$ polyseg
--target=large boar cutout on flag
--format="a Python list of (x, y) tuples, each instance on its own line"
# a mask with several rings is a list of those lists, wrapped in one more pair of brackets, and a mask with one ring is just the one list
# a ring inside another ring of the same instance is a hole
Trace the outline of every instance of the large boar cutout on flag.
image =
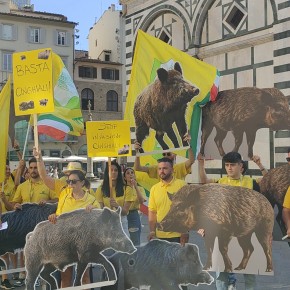
[[(141, 160), (141, 165), (151, 164), (155, 164), (163, 150), (168, 150), (173, 151), (179, 148), (186, 148), (189, 144), (183, 141), (185, 133), (189, 133), (191, 137), (190, 145), (195, 153), (197, 152), (201, 120), (201, 107), (208, 102), (214, 100), (217, 94), (219, 78), (219, 73), (216, 68), (185, 53), (167, 44), (162, 41), (139, 30), (138, 33), (131, 75), (125, 114), (124, 119), (130, 120), (130, 127), (136, 127), (136, 141), (140, 144), (142, 148), (140, 152), (143, 156)], [(182, 156), (186, 155), (185, 150), (179, 150), (178, 154)], [(150, 187), (144, 183), (141, 185), (146, 188)], [(146, 155), (150, 151), (150, 156)]]

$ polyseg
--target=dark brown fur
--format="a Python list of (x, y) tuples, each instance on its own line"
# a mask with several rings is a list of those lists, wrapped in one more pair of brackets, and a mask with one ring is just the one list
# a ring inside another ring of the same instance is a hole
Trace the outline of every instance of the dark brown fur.
[[(136, 139), (141, 145), (144, 140), (149, 134), (149, 128), (156, 130), (156, 139), (163, 149), (169, 149), (168, 144), (165, 143), (163, 139), (164, 134), (166, 133), (176, 148), (180, 147), (179, 143), (172, 126), (175, 123), (179, 132), (179, 135), (182, 141), (184, 135), (187, 133), (187, 126), (185, 120), (185, 114), (188, 102), (190, 102), (195, 96), (199, 94), (199, 89), (183, 79), (182, 75), (182, 71), (179, 63), (175, 63), (174, 69), (167, 71), (162, 68), (158, 69), (157, 72), (158, 78), (153, 83), (146, 87), (142, 93), (137, 98), (134, 108), (134, 113), (136, 128)], [(183, 146), (188, 146), (187, 142), (183, 141)]]
[(274, 202), (280, 204), (278, 205), (283, 205), (284, 198), (288, 188), (290, 184), (290, 166), (289, 164), (285, 164), (285, 165), (269, 170), (266, 174), (262, 179), (260, 183), (260, 187), (261, 193), (267, 197), (271, 202), (274, 201)]
[(192, 229), (197, 230), (201, 228), (205, 230), (205, 243), (207, 251), (207, 261), (205, 269), (210, 269), (212, 265), (212, 254), (215, 238), (218, 237), (219, 241), (219, 249), (223, 257), (225, 268), (224, 272), (233, 272), (232, 263), (227, 253), (228, 249), (228, 244), (233, 236), (237, 237), (239, 243), (244, 253), (242, 260), (235, 270), (240, 270), (245, 269), (251, 255), (254, 250), (251, 241), (252, 234), (255, 233), (259, 242), (263, 248), (267, 261), (267, 266), (266, 271), (272, 271), (272, 252), (271, 243), (274, 220), (274, 214), (273, 209), (267, 199), (261, 194), (250, 189), (218, 184), (207, 184), (202, 186), (192, 185), (187, 185), (182, 188), (173, 196), (171, 209), (167, 215), (160, 224), (159, 228), (165, 231), (181, 232), (185, 232)]
[(269, 128), (272, 130), (290, 129), (290, 115), (288, 99), (276, 88), (261, 89), (252, 87), (246, 87), (237, 89), (227, 90), (219, 92), (216, 101), (208, 103), (202, 108), (202, 125), (201, 148), (200, 153), (205, 154), (204, 149), (206, 142), (214, 127), (216, 128), (217, 132), (214, 140), (221, 156), (225, 155), (222, 144), (228, 131), (232, 131), (235, 139), (235, 147), (230, 151), (238, 152), (243, 139), (244, 131), (246, 134), (248, 149), (248, 155), (251, 159), (253, 155), (253, 147), (255, 140), (257, 130), (261, 128)]

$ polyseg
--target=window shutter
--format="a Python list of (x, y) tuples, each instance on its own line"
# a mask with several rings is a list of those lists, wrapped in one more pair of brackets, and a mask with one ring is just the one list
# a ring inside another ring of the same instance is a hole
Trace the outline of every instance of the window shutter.
[(70, 33), (66, 32), (65, 35), (65, 44), (66, 46), (70, 46), (71, 44), (71, 37), (72, 37)]
[(94, 67), (93, 70), (93, 78), (95, 78), (96, 80), (97, 76), (97, 68)]
[(27, 38), (29, 43), (33, 43), (33, 38), (32, 31), (31, 27), (28, 27), (27, 32)]
[(115, 80), (119, 80), (119, 70), (115, 70)]
[(79, 67), (79, 77), (84, 77), (84, 67), (80, 66)]
[(54, 43), (55, 45), (59, 45), (58, 42), (58, 31), (54, 31)]
[(46, 37), (46, 30), (42, 28), (40, 28), (40, 41), (39, 39), (40, 43), (45, 43)]
[(13, 40), (17, 40), (18, 36), (18, 27), (15, 25), (13, 25), (12, 28), (12, 38)]
[(0, 24), (0, 39), (4, 38), (3, 37), (2, 32), (3, 34), (3, 24)]

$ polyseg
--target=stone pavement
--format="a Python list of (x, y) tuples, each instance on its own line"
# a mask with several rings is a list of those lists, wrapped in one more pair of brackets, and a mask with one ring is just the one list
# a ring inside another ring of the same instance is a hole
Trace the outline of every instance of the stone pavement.
[[(265, 276), (257, 275), (257, 286), (256, 290), (275, 290), (277, 289), (290, 290), (290, 248), (287, 242), (283, 242), (273, 241), (273, 258), (274, 276)], [(189, 242), (196, 244), (199, 248), (201, 261), (204, 264), (206, 260), (206, 254), (204, 245), (203, 238), (194, 232), (192, 231), (190, 234), (190, 238)], [(142, 243), (147, 243), (148, 227), (147, 216), (142, 216)], [(200, 285), (196, 287), (192, 285), (187, 288), (190, 290), (200, 289), (205, 290), (211, 290), (215, 289), (215, 282), (211, 285)], [(245, 288), (243, 276), (242, 274), (237, 274), (237, 290), (244, 290)], [(26, 287), (16, 287), (16, 289), (22, 290)], [(274, 235), (279, 237), (279, 233), (274, 233)], [(212, 275), (215, 279), (215, 273), (211, 272)], [(41, 287), (38, 287), (37, 290), (41, 290)]]

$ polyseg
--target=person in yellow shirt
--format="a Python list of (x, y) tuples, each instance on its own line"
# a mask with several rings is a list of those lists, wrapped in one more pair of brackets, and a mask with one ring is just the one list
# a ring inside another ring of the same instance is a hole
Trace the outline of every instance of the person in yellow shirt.
[(104, 172), (104, 179), (102, 184), (97, 188), (96, 195), (97, 200), (100, 204), (101, 208), (106, 207), (112, 209), (116, 209), (121, 206), (122, 223), (124, 231), (129, 238), (130, 236), (128, 230), (127, 215), (132, 204), (135, 200), (133, 189), (129, 186), (125, 186), (122, 175), (121, 166), (114, 159), (111, 163), (112, 192), (110, 193), (109, 177), (108, 164), (107, 165)]
[[(243, 164), (241, 155), (237, 152), (229, 152), (223, 156), (223, 160), (227, 174), (227, 175), (219, 179), (212, 179), (208, 178), (205, 171), (204, 160), (203, 156), (200, 154), (198, 155), (199, 167), (199, 174), (201, 183), (212, 183), (214, 182), (222, 184), (227, 184), (233, 186), (238, 186), (253, 189), (259, 192), (260, 190), (258, 183), (253, 179), (251, 177), (242, 175), (243, 169)], [(222, 273), (217, 273), (216, 286), (216, 290), (229, 289), (235, 289), (236, 279), (234, 273), (220, 272)], [(255, 288), (256, 283), (256, 279), (255, 275), (251, 274), (244, 274), (245, 286), (245, 290), (251, 290)], [(198, 231), (202, 236), (206, 234), (202, 228)]]
[(158, 160), (158, 173), (160, 181), (151, 188), (150, 192), (148, 208), (148, 217), (149, 227), (150, 231), (148, 239), (150, 240), (156, 238), (166, 240), (170, 242), (178, 242), (182, 244), (188, 242), (189, 235), (186, 233), (181, 234), (176, 232), (167, 232), (161, 231), (157, 229), (157, 223), (161, 222), (170, 210), (171, 203), (172, 203), (168, 196), (168, 194), (174, 195), (179, 189), (186, 185), (185, 181), (180, 179), (176, 179), (173, 174), (174, 170), (172, 160), (168, 158), (162, 158)]
[[(12, 200), (14, 196), (15, 191), (17, 187), (20, 183), (21, 172), (25, 166), (25, 162), (24, 160), (20, 160), (17, 170), (12, 173), (11, 172), (9, 165), (6, 165), (6, 170), (4, 184), (4, 190), (0, 194), (0, 207), (3, 213), (7, 212), (7, 211), (10, 207), (10, 203)], [(12, 263), (14, 268), (17, 268), (17, 254), (7, 253), (3, 255), (2, 254), (1, 259), (4, 260), (8, 268), (10, 267), (10, 259)], [(8, 279), (8, 275), (6, 274), (2, 274), (2, 279), (0, 288), (1, 287), (7, 289), (12, 289), (14, 288), (10, 283)], [(2, 183), (0, 183), (0, 187), (2, 190)], [(13, 279), (17, 279), (15, 275)]]
[(21, 204), (29, 202), (36, 203), (43, 205), (48, 202), (52, 203), (58, 201), (57, 195), (45, 185), (42, 179), (40, 178), (37, 167), (37, 161), (34, 157), (29, 160), (29, 168), (28, 168), (30, 175), (30, 179), (19, 185), (12, 200), (10, 204), (10, 209), (21, 209)]
[(132, 188), (134, 192), (134, 197), (135, 199), (131, 206), (130, 205), (128, 216), (127, 214), (128, 229), (131, 241), (132, 241), (135, 246), (139, 246), (140, 244), (141, 232), (141, 222), (139, 212), (140, 204), (143, 204), (144, 201), (146, 201), (144, 189), (143, 188), (138, 186), (136, 181), (135, 172), (133, 168), (127, 167), (124, 171), (123, 175), (126, 187), (128, 186)]
[[(48, 220), (53, 223), (57, 223), (57, 217), (62, 214), (73, 211), (77, 209), (85, 208), (89, 211), (94, 208), (100, 208), (99, 204), (95, 197), (90, 194), (88, 190), (84, 190), (85, 176), (83, 172), (79, 171), (71, 171), (66, 182), (69, 185), (60, 192), (58, 206), (55, 214), (51, 214), (48, 218)], [(72, 285), (73, 266), (69, 266), (64, 272), (61, 272), (61, 288), (73, 286)], [(84, 274), (83, 279), (83, 284), (87, 284), (90, 283), (89, 271), (87, 269)]]

